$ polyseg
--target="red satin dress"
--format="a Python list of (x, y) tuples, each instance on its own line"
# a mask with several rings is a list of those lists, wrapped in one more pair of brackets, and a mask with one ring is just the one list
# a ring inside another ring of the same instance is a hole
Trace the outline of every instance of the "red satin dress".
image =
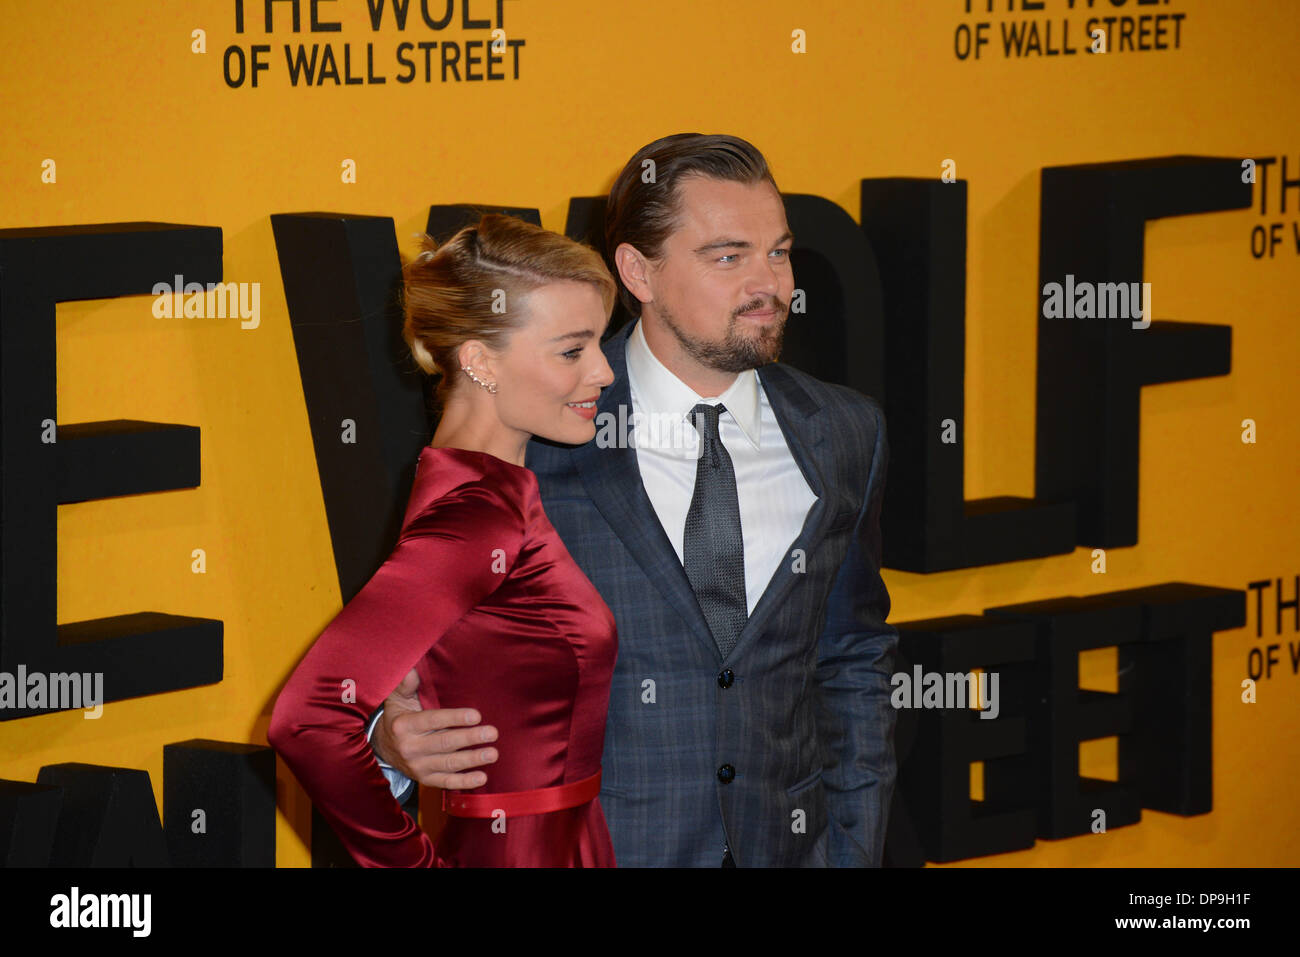
[[(534, 473), (482, 452), (426, 446), (422, 451), (398, 543), (389, 558), (324, 631), (294, 672), (275, 705), (268, 738), (356, 860), (364, 866), (615, 866), (613, 848), (597, 796), (609, 691), (617, 645), (615, 618), (593, 585), (575, 563), (544, 513)], [(489, 781), (482, 789), (443, 793), (450, 816), (436, 846), (396, 802), (365, 737), (365, 721), (414, 666), (418, 671), (423, 708), (474, 707), (498, 732), (499, 761), (483, 768)]]

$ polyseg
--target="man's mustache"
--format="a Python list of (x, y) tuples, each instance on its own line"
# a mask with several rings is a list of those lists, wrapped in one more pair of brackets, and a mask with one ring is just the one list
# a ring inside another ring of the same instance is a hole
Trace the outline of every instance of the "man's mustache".
[(784, 316), (788, 310), (788, 304), (776, 296), (765, 298), (759, 298), (743, 305), (733, 313), (733, 318), (750, 312), (770, 309), (774, 309)]

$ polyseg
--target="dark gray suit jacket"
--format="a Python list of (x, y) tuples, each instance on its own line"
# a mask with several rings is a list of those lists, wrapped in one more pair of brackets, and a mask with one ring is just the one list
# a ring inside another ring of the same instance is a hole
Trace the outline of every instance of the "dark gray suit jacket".
[[(619, 648), (609, 704), (601, 796), (619, 866), (719, 866), (726, 844), (738, 866), (879, 866), (895, 776), (890, 678), (898, 632), (886, 622), (890, 601), (882, 580), (879, 519), (888, 455), (883, 412), (873, 399), (782, 365), (760, 367), (759, 376), (790, 449), (817, 499), (788, 557), (769, 583), (735, 647), (723, 661), (688, 581), (644, 489), (634, 448), (603, 448), (595, 441), (575, 447), (530, 441), (525, 464), (537, 474), (545, 511), (570, 552), (612, 609), (618, 626)], [(632, 412), (624, 357), (631, 321), (603, 346), (616, 379), (601, 395), (597, 413)]]

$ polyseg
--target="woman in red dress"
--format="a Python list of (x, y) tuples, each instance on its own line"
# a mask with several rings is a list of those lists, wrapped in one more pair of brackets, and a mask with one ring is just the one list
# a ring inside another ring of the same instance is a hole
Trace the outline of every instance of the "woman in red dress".
[[(406, 269), (404, 334), (416, 361), (428, 374), (440, 373), (441, 418), (431, 445), (422, 450), (397, 546), (379, 570), (322, 633), (292, 675), (276, 702), (267, 736), (354, 858), (364, 866), (614, 866), (613, 850), (598, 797), (609, 687), (617, 650), (613, 614), (569, 554), (542, 509), (536, 476), (522, 464), (531, 436), (576, 445), (593, 439), (596, 398), (613, 377), (599, 344), (616, 296), (615, 282), (593, 249), (511, 217), (490, 214), (437, 249), (427, 237), (423, 254)], [(423, 708), (475, 707), (500, 733), (499, 755), (481, 789), (444, 792), (444, 808), (450, 816), (435, 846), (393, 797), (365, 736), (365, 720), (414, 667)]]

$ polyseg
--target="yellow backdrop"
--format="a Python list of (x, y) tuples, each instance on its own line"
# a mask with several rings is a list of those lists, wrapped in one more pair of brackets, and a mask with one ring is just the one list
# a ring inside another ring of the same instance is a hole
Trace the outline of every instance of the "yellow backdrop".
[[(244, 330), (237, 319), (155, 319), (149, 296), (58, 307), (58, 422), (132, 418), (202, 426), (202, 488), (59, 508), (59, 621), (152, 610), (225, 621), (225, 679), (218, 685), (109, 704), (97, 722), (75, 711), (0, 723), (0, 777), (33, 781), (42, 765), (81, 760), (148, 769), (161, 809), (163, 744), (197, 737), (263, 743), (272, 702), (292, 666), (341, 606), (269, 215), (312, 210), (393, 216), (404, 253), (433, 203), (482, 202), (538, 207), (548, 228), (563, 230), (569, 196), (601, 194), (636, 147), (673, 131), (735, 132), (764, 149), (784, 191), (822, 194), (858, 218), (858, 180), (875, 176), (939, 177), (945, 159), (970, 183), (965, 458), (966, 496), (1033, 495), (1038, 176), (1043, 166), (1183, 154), (1276, 159), (1250, 210), (1155, 221), (1147, 231), (1146, 271), (1160, 318), (1233, 325), (1232, 375), (1143, 390), (1139, 545), (1110, 551), (1105, 575), (1093, 574), (1091, 552), (927, 576), (886, 571), (895, 622), (982, 610), (995, 605), (1177, 581), (1244, 589), (1251, 580), (1278, 579), (1290, 599), (1300, 564), (1295, 512), (1300, 446), (1294, 368), (1300, 345), (1294, 306), (1300, 271), (1300, 186), (1280, 205), (1281, 159), (1300, 177), (1300, 105), (1293, 63), (1300, 5), (1284, 0), (1239, 5), (1203, 0), (1095, 5), (1099, 16), (1132, 17), (1130, 44), (1164, 49), (1127, 49), (1114, 21), (1107, 55), (1084, 54), (1088, 1), (1048, 0), (1039, 12), (977, 0), (823, 2), (667, 0), (651, 4), (531, 0), (457, 0), (445, 29), (430, 29), (414, 0), (403, 32), (386, 4), (382, 29), (372, 33), (365, 0), (319, 2), (316, 17), (341, 29), (310, 33), (312, 5), (277, 2), (269, 35), (259, 0), (248, 0), (239, 34), (235, 0), (196, 0), (183, 4), (70, 0), (52, 6), (4, 1), (0, 66), (0, 227), (148, 220), (218, 226), (224, 231), (225, 280), (261, 283), (261, 324)], [(1300, 682), (1288, 653), (1300, 640), (1289, 611), (1276, 632), (1273, 585), (1264, 595), (1264, 634), (1257, 639), (1254, 593), (1249, 593), (1247, 628), (1217, 635), (1214, 656), (1214, 812), (1190, 819), (1146, 811), (1139, 825), (964, 863), (968, 865), (1296, 865), (1300, 859), (1294, 780), (1300, 765)], [(281, 767), (277, 851), (280, 865), (306, 865), (306, 798)], [(292, 86), (283, 47), (331, 43), (341, 81)], [(1250, 647), (1279, 643), (1281, 664), (1259, 683), (1257, 704), (1240, 701)], [(1114, 689), (1114, 651), (1085, 655), (1083, 684)], [(1114, 741), (1083, 746), (1083, 773), (1114, 778)], [(1034, 21), (1041, 51), (1007, 56), (1003, 34)], [(484, 63), (500, 5), (505, 54)], [(459, 79), (442, 79), (442, 45), (455, 44)], [(1257, 226), (1282, 238), (1272, 251), (1250, 248)], [(193, 549), (206, 550), (206, 573), (191, 571)], [(1245, 418), (1257, 422), (1256, 444), (1240, 439)], [(436, 42), (426, 83), (421, 43)], [(268, 46), (252, 87), (253, 47)], [(427, 3), (436, 20), (447, 0)]]

